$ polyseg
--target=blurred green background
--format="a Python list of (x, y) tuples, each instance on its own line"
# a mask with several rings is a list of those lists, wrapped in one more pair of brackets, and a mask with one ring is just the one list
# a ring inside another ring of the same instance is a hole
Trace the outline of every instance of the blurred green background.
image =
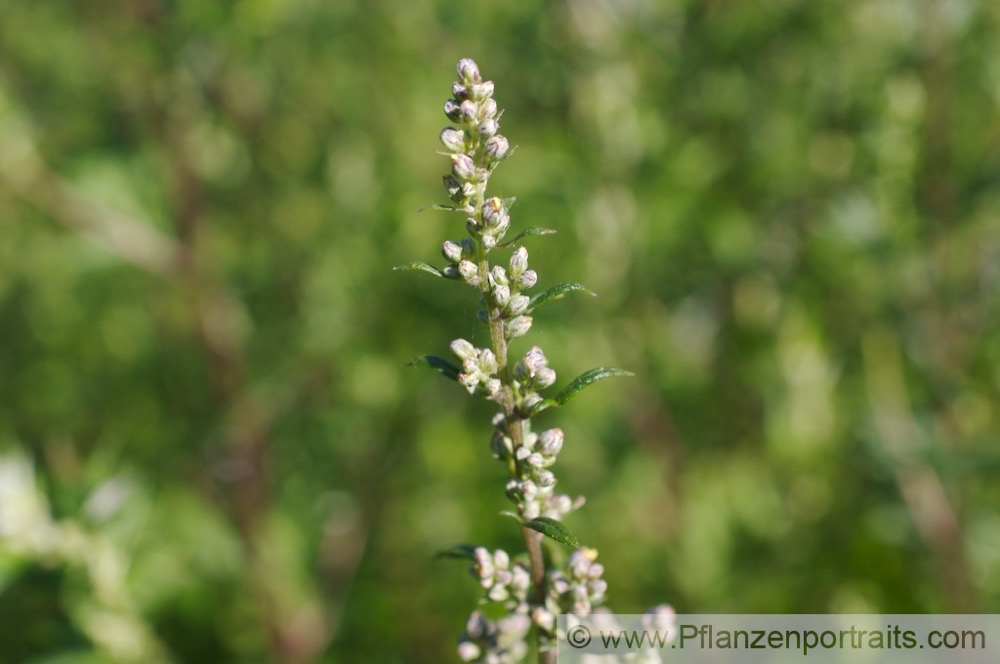
[(432, 553), (462, 541), (519, 551), (518, 529), (503, 517), (505, 470), (488, 455), (491, 409), (433, 373), (403, 368), (418, 353), (444, 353), (455, 336), (485, 341), (471, 290), (391, 267), (414, 259), (436, 262), (441, 241), (463, 236), (461, 218), (420, 208), (444, 200), (437, 137), (457, 58), (473, 56), (496, 86), (505, 133), (519, 150), (493, 177), (493, 192), (518, 198), (512, 224), (554, 227), (560, 234), (527, 241), (542, 286), (578, 279), (600, 294), (547, 306), (516, 353), (541, 344), (564, 383), (592, 365), (622, 366), (638, 377), (601, 383), (538, 423), (566, 429), (559, 488), (589, 501), (567, 524), (602, 555), (613, 609), (632, 613), (666, 600), (685, 612), (999, 612), (1000, 591), (1000, 4), (986, 0), (725, 1), (587, 0), (458, 3), (397, 0), (96, 0), (76, 3), (6, 0), (0, 4), (0, 663), (65, 664), (112, 662), (453, 662), (455, 639), (480, 592), (461, 563), (431, 560)]

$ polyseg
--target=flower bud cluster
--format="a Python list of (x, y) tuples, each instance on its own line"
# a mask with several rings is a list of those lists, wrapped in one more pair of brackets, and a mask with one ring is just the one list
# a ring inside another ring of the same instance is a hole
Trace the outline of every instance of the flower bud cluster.
[(455, 339), (450, 346), (453, 352), (462, 362), (462, 370), (458, 377), (458, 382), (471, 394), (478, 394), (490, 397), (496, 397), (502, 389), (502, 383), (496, 375), (499, 369), (496, 357), (491, 349), (478, 349), (465, 339)]
[(544, 389), (554, 384), (556, 377), (555, 371), (548, 367), (548, 361), (540, 347), (535, 346), (514, 366), (513, 373), (515, 392), (518, 398), (518, 408), (523, 412), (530, 412), (535, 405), (542, 400), (537, 390)]
[(482, 612), (477, 610), (471, 614), (457, 648), (459, 659), (464, 662), (474, 662), (484, 664), (517, 664), (523, 661), (528, 651), (525, 639), (531, 626), (532, 619), (524, 613), (512, 613), (494, 621), (484, 616)]
[[(478, 213), (472, 202), (477, 198), (481, 201), (486, 184), (493, 167), (511, 153), (508, 140), (499, 133), (499, 112), (497, 104), (493, 98), (494, 86), (493, 81), (484, 81), (475, 62), (470, 59), (462, 59), (456, 67), (459, 80), (452, 83), (452, 97), (445, 102), (443, 110), (448, 119), (458, 127), (445, 127), (440, 134), (440, 142), (450, 154), (452, 165), (450, 174), (444, 176), (444, 185), (450, 199), (456, 204), (458, 209), (473, 213)], [(473, 218), (474, 225), (478, 226), (480, 222)]]
[(593, 606), (603, 601), (607, 588), (607, 584), (602, 577), (604, 570), (603, 565), (596, 562), (598, 551), (588, 548), (583, 548), (572, 553), (568, 559), (565, 572), (555, 571), (549, 573), (549, 596), (548, 608), (555, 612), (566, 612), (581, 615), (590, 615)]
[(510, 558), (504, 550), (499, 549), (492, 553), (482, 547), (477, 547), (474, 551), (474, 561), (470, 570), (487, 592), (487, 599), (496, 602), (504, 602), (513, 599), (513, 606), (526, 610), (527, 598), (531, 583), (529, 569), (520, 563), (511, 564)]
[(460, 244), (450, 241), (445, 241), (442, 246), (442, 254), (449, 263), (443, 270), (443, 274), (449, 278), (462, 280), (471, 286), (478, 287), (480, 282), (478, 266), (475, 261), (476, 257), (475, 246), (471, 238), (464, 238)]

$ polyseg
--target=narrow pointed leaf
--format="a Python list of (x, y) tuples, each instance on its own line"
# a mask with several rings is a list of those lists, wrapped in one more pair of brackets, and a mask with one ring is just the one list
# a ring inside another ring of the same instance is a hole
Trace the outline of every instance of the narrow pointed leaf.
[(514, 245), (519, 240), (524, 237), (530, 236), (547, 235), (556, 234), (556, 230), (539, 227), (527, 227), (519, 232), (513, 239), (500, 245), (501, 248), (505, 248)]
[(523, 523), (525, 526), (541, 533), (547, 537), (575, 549), (579, 549), (582, 545), (579, 541), (562, 522), (546, 517), (539, 517)]
[(611, 377), (626, 376), (633, 376), (633, 373), (625, 370), (614, 368), (595, 368), (582, 374), (575, 379), (555, 397), (555, 401), (560, 405), (564, 404), (582, 390), (595, 382)]
[(397, 266), (392, 269), (395, 271), (424, 271), (439, 277), (444, 277), (445, 275), (438, 269), (426, 263), (420, 262), (412, 262), (403, 265)]
[(430, 355), (422, 355), (407, 363), (407, 366), (432, 368), (448, 378), (457, 381), (460, 370), (458, 367), (441, 357)]
[(512, 519), (520, 523), (524, 523), (522, 517), (518, 514), (512, 511), (506, 510), (499, 512), (500, 516), (501, 515)]
[(472, 545), (462, 544), (435, 553), (433, 557), (436, 559), (446, 559), (475, 560), (474, 552), (476, 547)]
[(530, 410), (529, 415), (532, 417), (550, 408), (559, 406), (560, 404), (556, 401), (552, 399), (546, 399), (539, 402)]
[(529, 307), (533, 309), (549, 301), (559, 299), (563, 297), (568, 293), (578, 291), (584, 292), (592, 296), (597, 295), (581, 284), (577, 283), (562, 283), (534, 296), (531, 300)]

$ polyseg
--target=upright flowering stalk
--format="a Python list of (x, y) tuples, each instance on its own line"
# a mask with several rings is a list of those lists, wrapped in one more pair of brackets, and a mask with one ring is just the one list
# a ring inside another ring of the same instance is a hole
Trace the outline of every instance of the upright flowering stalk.
[[(589, 384), (609, 376), (629, 375), (623, 370), (600, 368), (582, 374), (551, 399), (540, 394), (557, 381), (542, 349), (535, 345), (516, 361), (510, 358), (510, 342), (529, 333), (535, 311), (542, 305), (571, 291), (590, 292), (579, 284), (565, 282), (533, 296), (528, 294), (539, 278), (529, 266), (528, 250), (517, 242), (524, 237), (550, 234), (556, 231), (532, 227), (521, 230), (512, 240), (504, 241), (511, 226), (509, 209), (514, 200), (487, 195), (489, 179), (495, 168), (513, 152), (507, 139), (499, 133), (501, 112), (493, 98), (494, 82), (483, 80), (476, 62), (465, 58), (457, 64), (458, 81), (452, 84), (452, 97), (444, 103), (444, 112), (453, 125), (441, 130), (440, 138), (450, 162), (450, 173), (442, 178), (451, 204), (435, 207), (462, 214), (467, 235), (460, 240), (443, 242), (442, 253), (447, 263), (440, 269), (419, 261), (396, 269), (424, 271), (475, 288), (483, 307), (478, 318), (489, 328), (489, 347), (481, 348), (462, 338), (449, 344), (458, 364), (437, 356), (420, 356), (413, 364), (431, 367), (457, 382), (471, 394), (492, 401), (500, 408), (494, 419), (490, 450), (510, 473), (504, 491), (514, 505), (525, 546), (525, 555), (512, 558), (504, 550), (460, 546), (443, 553), (451, 557), (467, 557), (484, 593), (481, 603), (496, 605), (488, 612), (474, 610), (459, 641), (458, 652), (461, 661), (503, 664), (523, 661), (529, 651), (527, 636), (534, 630), (538, 662), (554, 662), (553, 642), (556, 635), (556, 616), (561, 613), (587, 614), (604, 599), (606, 588), (596, 550), (582, 547), (561, 520), (584, 502), (556, 492), (554, 465), (564, 444), (564, 432), (557, 427), (534, 433), (531, 419), (544, 411), (562, 405)], [(542, 547), (543, 535), (572, 549), (560, 568), (547, 569)], [(499, 252), (510, 252), (506, 260), (491, 262)]]

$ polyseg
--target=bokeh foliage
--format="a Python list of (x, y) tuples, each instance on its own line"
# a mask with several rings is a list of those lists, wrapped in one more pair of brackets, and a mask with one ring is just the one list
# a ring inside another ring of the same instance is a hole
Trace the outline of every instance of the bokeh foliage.
[(81, 4), (6, 0), (0, 11), (0, 662), (446, 662), (477, 591), (459, 564), (431, 561), (432, 553), (462, 541), (518, 549), (517, 530), (501, 516), (503, 472), (488, 455), (488, 406), (468, 403), (457, 385), (401, 367), (420, 352), (444, 353), (455, 336), (485, 339), (466, 289), (390, 268), (436, 256), (441, 240), (462, 236), (460, 220), (422, 207), (442, 200), (436, 140), (455, 60), (470, 55), (496, 83), (505, 133), (520, 148), (493, 178), (498, 194), (517, 196), (513, 224), (555, 227), (560, 234), (527, 241), (543, 285), (578, 279), (600, 294), (545, 308), (528, 340), (543, 346), (564, 382), (593, 365), (626, 366), (638, 377), (603, 383), (544, 419), (567, 430), (560, 487), (590, 500), (568, 525), (602, 553), (615, 609), (632, 612), (664, 600), (687, 612), (1000, 611), (1000, 4), (986, 0), (703, 1), (591, 0), (462, 3), (391, 0), (100, 0)]

